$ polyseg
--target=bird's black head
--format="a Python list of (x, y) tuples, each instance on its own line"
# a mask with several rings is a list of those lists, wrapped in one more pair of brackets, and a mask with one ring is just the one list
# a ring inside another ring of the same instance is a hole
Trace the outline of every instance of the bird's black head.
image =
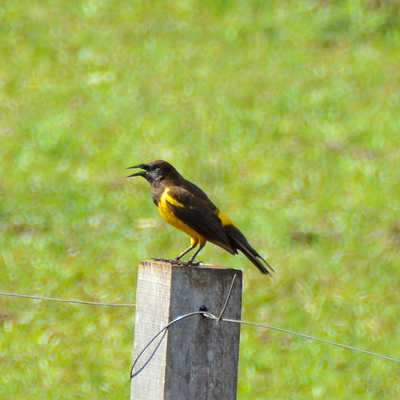
[(126, 177), (143, 176), (151, 185), (155, 182), (174, 177), (180, 176), (176, 169), (172, 165), (165, 161), (161, 160), (155, 160), (147, 163), (139, 164), (126, 169), (130, 169), (139, 168), (143, 170), (133, 174)]

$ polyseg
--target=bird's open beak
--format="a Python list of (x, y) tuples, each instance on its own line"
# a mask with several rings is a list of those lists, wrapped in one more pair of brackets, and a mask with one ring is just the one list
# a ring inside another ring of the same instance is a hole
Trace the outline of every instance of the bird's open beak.
[[(146, 173), (146, 171), (141, 171), (136, 173), (135, 173), (128, 176), (126, 178), (138, 176), (140, 176), (144, 177)], [(125, 169), (128, 169), (143, 168), (141, 163), (140, 165), (132, 166)]]

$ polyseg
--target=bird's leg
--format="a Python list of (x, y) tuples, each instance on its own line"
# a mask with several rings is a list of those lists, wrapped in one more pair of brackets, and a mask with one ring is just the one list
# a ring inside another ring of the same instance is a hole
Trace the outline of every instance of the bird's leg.
[(192, 250), (196, 247), (199, 241), (196, 239), (191, 238), (191, 245), (180, 254), (176, 257), (172, 259), (162, 259), (154, 258), (153, 260), (157, 261), (168, 262), (172, 264), (186, 266), (195, 266), (199, 265), (200, 262), (195, 262), (195, 259), (198, 254), (203, 248), (205, 244), (206, 243), (200, 244), (200, 246), (193, 255), (188, 261), (181, 261), (181, 258)]
[[(192, 239), (191, 237), (191, 245), (181, 253), (179, 255), (172, 259), (164, 259), (154, 258), (153, 260), (157, 261), (166, 262), (177, 265), (190, 265), (193, 263), (184, 261), (180, 261), (181, 258), (196, 247), (198, 243), (198, 239)], [(199, 253), (197, 251), (195, 254)]]
[(183, 251), (183, 252), (173, 259), (174, 261), (178, 261), (186, 254), (196, 247), (199, 241), (197, 240), (199, 239), (193, 238), (191, 236), (191, 243), (189, 247)]
[(197, 246), (197, 243), (193, 244), (192, 242), (191, 245), (180, 254), (172, 260), (177, 261), (178, 261), (186, 254), (192, 250)]
[(199, 265), (200, 262), (196, 262), (194, 261), (196, 257), (203, 248), (204, 248), (205, 244), (206, 243), (202, 243), (193, 255), (187, 262), (188, 265)]
[(176, 263), (179, 265), (195, 266), (199, 265), (199, 262), (194, 262), (195, 258), (205, 245), (205, 243), (200, 244), (200, 246), (196, 251), (192, 257), (187, 261), (180, 261), (181, 258), (196, 247), (199, 241), (200, 240), (196, 239), (191, 238), (191, 246), (184, 250), (181, 254), (171, 261)]

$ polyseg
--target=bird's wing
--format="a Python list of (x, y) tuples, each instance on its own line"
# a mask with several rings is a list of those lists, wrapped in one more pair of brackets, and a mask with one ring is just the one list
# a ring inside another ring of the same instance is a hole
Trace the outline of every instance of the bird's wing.
[(208, 198), (203, 192), (194, 193), (180, 186), (174, 186), (169, 188), (168, 195), (172, 201), (167, 201), (167, 205), (176, 217), (209, 241), (223, 248), (232, 254), (237, 254), (237, 252), (231, 245), (222, 222), (218, 216), (218, 209)]

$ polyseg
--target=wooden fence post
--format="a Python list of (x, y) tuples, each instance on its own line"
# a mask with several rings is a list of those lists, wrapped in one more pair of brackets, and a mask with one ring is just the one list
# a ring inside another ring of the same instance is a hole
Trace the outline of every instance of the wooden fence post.
[[(240, 328), (239, 324), (231, 323), (209, 319), (199, 314), (181, 320), (171, 326), (162, 341), (161, 334), (140, 357), (133, 370), (133, 377), (131, 381), (131, 400), (236, 400)], [(144, 259), (139, 265), (136, 301), (134, 352), (134, 360), (156, 334), (171, 321), (181, 315), (205, 309), (218, 317), (224, 305), (234, 276), (236, 276), (231, 296), (224, 314), (224, 318), (241, 319), (242, 271), (207, 265), (201, 265), (196, 267), (174, 266), (168, 263)]]

